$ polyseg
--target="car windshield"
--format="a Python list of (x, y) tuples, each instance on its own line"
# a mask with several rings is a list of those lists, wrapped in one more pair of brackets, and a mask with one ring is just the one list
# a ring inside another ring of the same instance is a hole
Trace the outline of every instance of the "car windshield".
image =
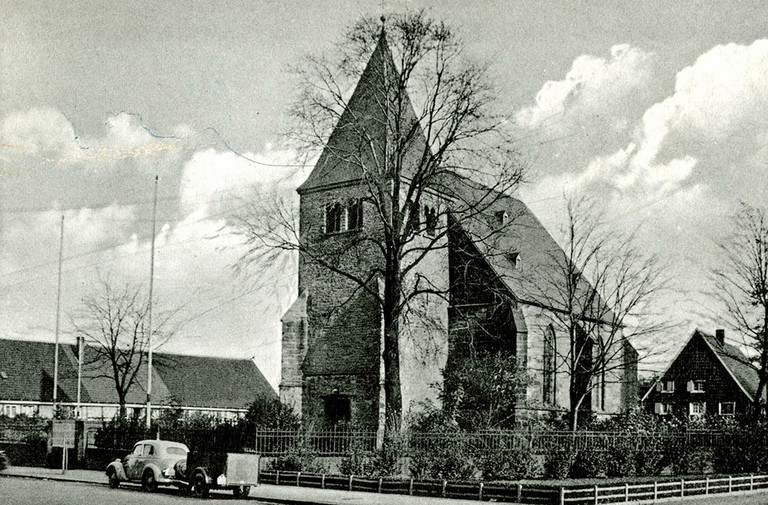
[(183, 449), (179, 447), (175, 447), (171, 446), (172, 447), (167, 447), (166, 450), (167, 454), (171, 455), (175, 455), (182, 456), (186, 455), (186, 451)]

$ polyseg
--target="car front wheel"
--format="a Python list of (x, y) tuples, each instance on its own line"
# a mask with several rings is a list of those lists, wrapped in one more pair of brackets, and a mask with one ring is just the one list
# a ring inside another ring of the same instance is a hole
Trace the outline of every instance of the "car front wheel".
[(117, 476), (116, 471), (114, 468), (109, 468), (107, 472), (108, 479), (108, 483), (110, 488), (114, 489), (118, 488), (120, 484), (120, 480)]
[(144, 491), (152, 493), (156, 491), (157, 487), (156, 479), (153, 470), (148, 470), (144, 472), (142, 480), (142, 487)]

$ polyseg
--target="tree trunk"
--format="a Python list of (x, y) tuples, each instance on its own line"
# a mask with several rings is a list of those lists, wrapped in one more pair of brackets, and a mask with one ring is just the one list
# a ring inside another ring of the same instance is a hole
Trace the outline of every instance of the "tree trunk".
[(118, 390), (119, 410), (118, 416), (121, 420), (125, 420), (127, 416), (126, 401), (126, 394)]
[(385, 418), (387, 423), (395, 423), (399, 420), (402, 410), (402, 402), (400, 376), (399, 351), (400, 319), (399, 303), (401, 281), (399, 267), (399, 263), (395, 260), (388, 258), (387, 263), (384, 291), (384, 305), (383, 309), (384, 325), (384, 348), (383, 352), (385, 373), (384, 381), (385, 393)]

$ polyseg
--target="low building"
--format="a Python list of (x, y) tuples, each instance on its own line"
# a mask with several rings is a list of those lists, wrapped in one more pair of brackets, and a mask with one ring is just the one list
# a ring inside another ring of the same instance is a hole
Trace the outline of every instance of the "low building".
[(697, 417), (709, 414), (729, 416), (747, 412), (753, 402), (758, 386), (758, 372), (741, 350), (734, 346), (725, 342), (725, 330), (717, 329), (714, 336), (696, 328), (690, 338), (657, 381), (654, 382), (641, 399), (647, 411), (660, 415), (672, 415)]
[[(278, 397), (254, 362), (247, 359), (233, 359), (160, 353), (153, 353), (153, 382), (152, 407), (153, 419), (168, 409), (180, 409), (186, 414), (198, 413), (215, 416), (220, 419), (233, 419), (243, 416), (254, 399), (260, 396)], [(12, 417), (20, 414), (35, 415), (49, 418), (53, 416), (53, 396), (55, 347), (53, 343), (5, 339), (0, 339), (0, 413)], [(105, 374), (105, 364), (83, 367), (80, 391), (80, 417), (94, 420), (111, 419), (118, 413), (119, 405), (113, 380)], [(75, 411), (78, 406), (78, 346), (63, 343), (59, 347), (59, 369), (57, 403), (66, 410)], [(138, 417), (145, 413), (147, 372), (146, 366), (142, 366), (126, 398), (127, 415)], [(95, 363), (95, 348), (84, 346), (83, 363)]]

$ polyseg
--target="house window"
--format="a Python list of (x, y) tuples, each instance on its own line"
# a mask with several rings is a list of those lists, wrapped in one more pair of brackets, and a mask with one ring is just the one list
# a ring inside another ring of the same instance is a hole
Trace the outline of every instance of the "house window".
[(706, 402), (689, 402), (689, 415), (694, 416), (703, 416), (706, 412)]
[(675, 390), (675, 380), (662, 380), (657, 383), (656, 388), (657, 391), (663, 393), (673, 393)]
[(719, 402), (719, 414), (725, 416), (731, 416), (735, 415), (735, 402)]
[(688, 382), (687, 387), (688, 391), (694, 393), (699, 393), (705, 391), (705, 380), (693, 380)]
[(347, 230), (355, 230), (362, 229), (363, 225), (363, 204), (361, 199), (355, 199), (348, 205), (347, 210)]
[(672, 414), (673, 405), (672, 403), (658, 402), (654, 406), (654, 413), (661, 415), (668, 415)]
[(326, 206), (325, 215), (325, 233), (336, 233), (342, 231), (342, 214), (343, 210), (340, 204), (335, 202)]

